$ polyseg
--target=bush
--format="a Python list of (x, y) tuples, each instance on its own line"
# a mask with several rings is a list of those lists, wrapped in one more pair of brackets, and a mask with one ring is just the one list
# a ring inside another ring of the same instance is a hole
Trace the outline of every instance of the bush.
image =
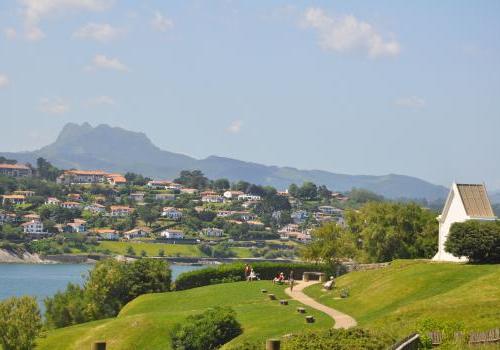
[(148, 293), (166, 292), (170, 290), (171, 278), (171, 272), (166, 262), (160, 260), (142, 259), (129, 263), (124, 263), (111, 259), (98, 262), (90, 272), (82, 288), (69, 284), (66, 291), (57, 293), (54, 297), (45, 298), (47, 326), (52, 327), (61, 327), (104, 318), (116, 316), (122, 307), (127, 303), (140, 295)]
[(453, 224), (450, 230), (445, 246), (445, 250), (456, 256), (464, 256), (468, 257), (470, 261), (474, 262), (489, 263), (500, 263), (500, 221), (481, 221), (471, 220), (466, 222)]
[(58, 292), (52, 297), (46, 298), (44, 301), (46, 309), (45, 315), (47, 324), (50, 328), (58, 328), (85, 322), (89, 320), (85, 313), (85, 296), (83, 288), (76, 284), (69, 283), (65, 291)]
[[(212, 267), (183, 273), (175, 280), (175, 290), (184, 290), (219, 283), (226, 281), (233, 281), (244, 280), (244, 263), (234, 263), (221, 265), (217, 267)], [(268, 280), (272, 280), (275, 276), (281, 272), (288, 274), (289, 270), (293, 270), (296, 279), (300, 278), (303, 272), (310, 271), (319, 271), (331, 274), (326, 265), (316, 264), (288, 263), (264, 262), (253, 263), (252, 266), (261, 279)]]
[(326, 331), (322, 331), (306, 332), (290, 336), (284, 340), (282, 348), (284, 350), (346, 350), (356, 349), (377, 350), (381, 350), (385, 349), (395, 341), (392, 338), (386, 335), (376, 333), (360, 328), (352, 328), (350, 329), (334, 329)]
[(183, 324), (178, 324), (174, 326), (171, 336), (173, 349), (186, 350), (207, 350), (216, 349), (242, 333), (242, 329), (235, 316), (235, 312), (230, 308), (223, 308), (217, 307), (208, 310), (200, 314), (189, 316)]
[(13, 297), (0, 302), (0, 347), (6, 350), (25, 350), (34, 348), (35, 344), (35, 340), (39, 333), (42, 326), (40, 312), (35, 297)]

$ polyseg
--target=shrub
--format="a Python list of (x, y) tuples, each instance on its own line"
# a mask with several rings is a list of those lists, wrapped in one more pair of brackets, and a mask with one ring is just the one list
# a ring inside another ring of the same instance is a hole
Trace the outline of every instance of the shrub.
[(171, 334), (172, 348), (181, 350), (207, 350), (216, 349), (242, 333), (242, 329), (235, 316), (235, 312), (230, 308), (223, 308), (217, 307), (208, 310), (200, 314), (189, 316), (183, 324), (178, 324), (174, 326)]
[(500, 263), (500, 222), (496, 221), (481, 221), (471, 220), (466, 222), (453, 224), (450, 230), (445, 246), (446, 250), (456, 256), (467, 256), (471, 262)]
[(353, 349), (380, 350), (386, 349), (394, 340), (387, 335), (375, 333), (371, 331), (359, 328), (353, 328), (349, 329), (334, 329), (326, 331), (322, 331), (306, 332), (290, 336), (284, 340), (282, 348), (284, 350), (349, 350)]
[(441, 332), (442, 336), (442, 345), (456, 344), (459, 340), (455, 338), (455, 333), (463, 333), (465, 330), (465, 326), (461, 322), (455, 321), (445, 321), (428, 318), (421, 321), (418, 326), (418, 332), (421, 336), (420, 337), (420, 348), (425, 349), (432, 349), (432, 341), (429, 335), (430, 332)]
[[(233, 281), (244, 280), (244, 263), (227, 264), (183, 273), (175, 280), (175, 290), (183, 290), (229, 281)], [(303, 272), (310, 271), (319, 271), (331, 274), (326, 265), (318, 264), (286, 263), (266, 262), (258, 262), (251, 265), (262, 280), (271, 280), (282, 271), (287, 275), (290, 270), (294, 271), (295, 278), (299, 278)]]
[(0, 302), (0, 347), (6, 350), (25, 350), (34, 348), (35, 344), (35, 340), (39, 333), (42, 326), (40, 312), (35, 297), (13, 297)]
[(47, 310), (46, 316), (48, 327), (61, 327), (103, 318), (116, 316), (124, 305), (138, 296), (144, 294), (170, 291), (171, 281), (171, 272), (166, 262), (160, 260), (142, 259), (129, 263), (124, 263), (109, 259), (97, 263), (85, 281), (83, 288), (69, 284), (66, 291), (57, 293), (54, 297), (44, 299)]
[(58, 292), (52, 297), (46, 298), (44, 301), (46, 309), (45, 315), (46, 321), (48, 326), (57, 328), (85, 322), (89, 319), (85, 314), (85, 297), (83, 288), (75, 284), (69, 283), (65, 291)]

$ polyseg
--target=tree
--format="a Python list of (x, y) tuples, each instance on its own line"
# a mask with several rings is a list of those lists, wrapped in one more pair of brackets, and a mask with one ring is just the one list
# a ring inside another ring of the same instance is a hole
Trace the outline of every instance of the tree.
[(178, 178), (173, 181), (178, 183), (190, 188), (195, 188), (200, 190), (205, 189), (208, 185), (209, 181), (200, 170), (194, 170), (190, 171), (188, 170), (182, 170)]
[(327, 223), (311, 232), (312, 240), (300, 253), (305, 260), (319, 262), (323, 262), (333, 267), (345, 258), (353, 258), (356, 254), (354, 239), (350, 232), (335, 223)]
[(140, 218), (149, 226), (154, 222), (155, 222), (160, 215), (160, 212), (154, 207), (150, 205), (142, 205), (144, 206), (139, 206), (136, 210)]
[(298, 197), (305, 200), (312, 200), (316, 199), (318, 194), (317, 190), (317, 186), (314, 183), (310, 182), (304, 182), (302, 186), (299, 188), (298, 193)]
[(40, 156), (37, 160), (37, 173), (40, 178), (51, 181), (56, 181), (57, 177), (60, 175), (61, 171), (45, 159), (41, 157)]
[(413, 203), (369, 202), (356, 211), (352, 210), (346, 211), (345, 217), (347, 226), (355, 238), (358, 248), (362, 249), (367, 253), (369, 260), (381, 262), (401, 258), (405, 259), (412, 258), (431, 258), (437, 251), (438, 224), (435, 218), (436, 214)]
[(131, 172), (127, 172), (124, 176), (127, 181), (127, 184), (135, 186), (143, 186), (147, 184), (151, 179), (140, 174), (135, 173)]
[(295, 184), (291, 184), (288, 189), (288, 192), (290, 196), (297, 198), (298, 196), (299, 191), (299, 187)]
[(463, 256), (467, 257), (471, 262), (486, 263), (500, 263), (500, 221), (483, 221), (471, 220), (461, 223), (456, 223), (452, 225), (445, 246), (445, 250), (458, 257)]
[(219, 191), (221, 191), (226, 190), (230, 188), (230, 184), (228, 179), (222, 178), (224, 179), (218, 179), (213, 182), (213, 189)]
[(24, 297), (13, 297), (0, 302), (0, 344), (4, 350), (29, 350), (34, 348), (36, 339), (41, 329), (42, 325), (40, 311), (34, 297), (22, 296)]
[(317, 193), (319, 197), (325, 200), (327, 200), (331, 199), (332, 192), (324, 185), (320, 185), (318, 188)]
[(44, 300), (44, 302), (46, 309), (45, 316), (47, 324), (49, 328), (58, 328), (81, 323), (88, 321), (85, 308), (86, 306), (86, 299), (84, 289), (78, 285), (69, 283), (65, 291), (58, 291), (53, 297), (49, 297)]
[(133, 247), (132, 246), (128, 246), (126, 250), (126, 254), (131, 256), (135, 256), (136, 254), (136, 253)]

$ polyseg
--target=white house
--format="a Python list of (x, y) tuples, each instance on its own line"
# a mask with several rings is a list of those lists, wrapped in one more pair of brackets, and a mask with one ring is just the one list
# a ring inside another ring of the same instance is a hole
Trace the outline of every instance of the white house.
[(95, 214), (104, 213), (106, 212), (106, 210), (105, 206), (98, 203), (93, 203), (85, 207), (85, 209)]
[(160, 233), (160, 236), (166, 239), (184, 239), (184, 234), (182, 231), (178, 230), (166, 229)]
[(77, 209), (81, 207), (81, 203), (71, 201), (61, 202), (60, 206), (67, 209)]
[(320, 206), (318, 207), (318, 211), (323, 214), (332, 215), (342, 215), (344, 210), (336, 208), (332, 206), (328, 206), (324, 205), (326, 206)]
[(71, 223), (67, 223), (64, 229), (65, 232), (81, 233), (86, 232), (86, 222), (85, 220), (77, 219), (73, 219), (75, 220)]
[(223, 195), (225, 198), (230, 199), (238, 198), (238, 196), (243, 195), (244, 195), (244, 192), (240, 191), (236, 191), (228, 190), (229, 191), (225, 191)]
[(208, 194), (201, 197), (202, 202), (211, 203), (223, 203), (225, 200), (226, 199), (222, 196), (221, 196), (214, 194)]
[(432, 259), (436, 261), (449, 261), (456, 262), (467, 261), (466, 257), (457, 257), (445, 251), (445, 245), (452, 223), (463, 222), (470, 220), (496, 220), (485, 186), (482, 184), (459, 184), (453, 183), (446, 202), (441, 215), (437, 217), (439, 224), (439, 241), (438, 252)]
[(126, 232), (124, 232), (124, 238), (128, 239), (141, 238), (149, 236), (150, 230), (149, 228), (141, 227), (137, 227), (139, 228), (135, 228)]
[(131, 193), (129, 197), (134, 201), (137, 202), (142, 202), (144, 201), (145, 193), (143, 192), (133, 192), (135, 193)]
[(215, 228), (205, 228), (204, 230), (203, 228), (201, 233), (203, 236), (212, 237), (222, 237), (224, 233), (225, 232), (221, 229)]
[(249, 194), (240, 194), (242, 195), (238, 195), (238, 200), (247, 201), (259, 201), (261, 200), (261, 196), (257, 195)]
[(52, 205), (60, 205), (61, 201), (58, 199), (54, 197), (48, 197), (46, 201), (45, 200), (45, 204)]
[(134, 211), (134, 209), (127, 206), (123, 206), (117, 205), (115, 206), (111, 206), (110, 209), (110, 216), (115, 217), (121, 217), (129, 215)]
[(173, 220), (180, 220), (182, 217), (182, 211), (173, 207), (164, 207), (161, 215), (164, 217), (166, 217)]
[(26, 233), (32, 235), (40, 235), (45, 234), (47, 233), (43, 231), (43, 223), (39, 220), (32, 220), (30, 221), (22, 224), (23, 229), (24, 233)]

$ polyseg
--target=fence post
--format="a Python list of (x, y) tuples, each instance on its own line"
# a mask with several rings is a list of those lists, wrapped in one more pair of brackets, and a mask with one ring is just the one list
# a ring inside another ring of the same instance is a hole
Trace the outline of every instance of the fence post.
[(274, 339), (268, 339), (266, 342), (266, 350), (280, 350), (280, 340)]
[(93, 343), (91, 347), (91, 350), (106, 350), (106, 342), (104, 341), (97, 341)]

